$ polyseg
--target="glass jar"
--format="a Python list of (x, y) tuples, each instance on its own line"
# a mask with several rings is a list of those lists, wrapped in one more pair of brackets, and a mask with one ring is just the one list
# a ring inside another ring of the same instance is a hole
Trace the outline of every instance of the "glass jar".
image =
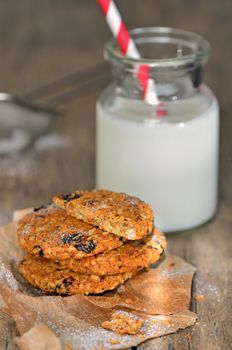
[[(96, 153), (96, 186), (126, 193), (137, 196), (153, 206), (155, 213), (155, 224), (159, 229), (170, 232), (193, 228), (206, 222), (215, 214), (217, 207), (218, 185), (219, 111), (217, 100), (212, 92), (206, 85), (202, 84), (202, 68), (209, 56), (209, 43), (201, 37), (193, 33), (171, 28), (141, 28), (130, 31), (142, 58), (134, 59), (123, 56), (115, 40), (111, 40), (106, 44), (104, 53), (107, 60), (111, 63), (113, 80), (109, 87), (104, 91), (97, 102)], [(163, 102), (166, 113), (164, 117), (157, 116), (155, 112), (156, 107), (143, 101), (143, 92), (136, 75), (138, 68), (140, 64), (147, 64), (149, 68), (149, 78), (153, 79), (159, 100)]]

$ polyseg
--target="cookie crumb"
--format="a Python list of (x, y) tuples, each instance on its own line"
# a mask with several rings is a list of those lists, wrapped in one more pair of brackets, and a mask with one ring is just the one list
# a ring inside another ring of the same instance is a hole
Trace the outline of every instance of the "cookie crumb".
[(106, 329), (111, 330), (117, 334), (137, 334), (140, 330), (143, 324), (143, 321), (139, 318), (133, 314), (121, 311), (117, 311), (112, 314), (111, 319), (112, 320), (108, 321), (102, 323), (102, 327)]
[(205, 299), (204, 295), (200, 294), (196, 295), (194, 296), (196, 297), (194, 297), (197, 302), (201, 302), (205, 300)]
[(119, 344), (119, 341), (115, 339), (110, 339), (110, 344), (115, 345), (115, 344)]

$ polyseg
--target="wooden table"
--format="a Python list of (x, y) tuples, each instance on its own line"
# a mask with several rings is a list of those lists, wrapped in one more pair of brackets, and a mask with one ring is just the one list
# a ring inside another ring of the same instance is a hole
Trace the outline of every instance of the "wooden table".
[[(231, 17), (232, 3), (228, 0), (222, 3), (218, 0), (213, 0), (188, 2), (184, 1), (173, 2), (160, 0), (155, 1), (148, 0), (143, 4), (138, 0), (119, 1), (121, 9), (130, 26), (143, 25), (169, 25), (199, 32), (210, 40), (213, 46), (214, 54), (206, 69), (207, 81), (219, 97), (221, 105), (221, 134), (220, 197), (218, 214), (211, 222), (197, 229), (168, 237), (170, 250), (184, 258), (198, 268), (193, 285), (193, 294), (204, 294), (205, 298), (204, 302), (197, 302), (192, 298), (191, 308), (198, 314), (198, 321), (193, 327), (162, 338), (149, 341), (141, 345), (137, 349), (182, 350), (222, 350), (231, 349), (232, 345), (232, 235), (232, 188), (231, 184), (232, 168), (232, 144), (231, 93), (232, 89), (231, 70), (231, 56), (232, 52), (229, 40), (232, 34), (232, 26)], [(1, 90), (15, 92), (22, 95), (34, 87), (93, 64), (102, 60), (102, 46), (109, 34), (95, 3), (83, 1), (58, 1), (52, 0), (38, 3), (34, 0), (0, 2), (0, 48), (1, 52), (0, 81)], [(83, 97), (66, 106), (66, 112), (55, 120), (52, 129), (52, 133), (65, 137), (68, 142), (65, 147), (47, 149), (38, 151), (32, 148), (19, 155), (0, 158), (0, 224), (8, 222), (14, 209), (35, 206), (48, 201), (52, 195), (58, 192), (67, 192), (77, 188), (92, 188), (94, 184), (94, 160), (95, 102), (99, 93), (99, 87), (94, 91), (86, 92)], [(15, 349), (12, 339), (16, 332), (13, 321), (0, 313), (0, 349)], [(131, 12), (133, 2), (133, 15)]]

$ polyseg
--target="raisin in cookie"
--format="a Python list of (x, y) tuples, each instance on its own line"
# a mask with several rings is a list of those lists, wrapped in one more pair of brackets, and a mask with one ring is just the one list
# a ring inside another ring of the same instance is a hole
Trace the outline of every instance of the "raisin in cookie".
[(123, 244), (122, 239), (114, 234), (106, 232), (94, 226), (67, 215), (66, 211), (60, 208), (47, 207), (49, 208), (41, 208), (24, 216), (18, 223), (17, 232), (19, 245), (28, 253), (36, 256), (45, 257), (49, 259), (62, 260), (70, 258), (73, 259), (80, 259), (86, 257), (92, 256), (99, 253), (117, 248)]
[[(165, 237), (156, 228), (153, 234), (142, 241), (127, 241), (119, 248), (92, 256), (81, 259), (69, 259), (56, 261), (56, 265), (57, 269), (65, 269), (77, 272), (83, 274), (92, 274), (101, 276), (108, 275), (112, 275), (122, 273), (134, 273), (139, 270), (146, 268), (153, 263), (157, 262), (160, 258), (166, 245)], [(47, 259), (44, 259), (45, 263), (48, 263)], [(31, 258), (26, 256), (26, 260)]]

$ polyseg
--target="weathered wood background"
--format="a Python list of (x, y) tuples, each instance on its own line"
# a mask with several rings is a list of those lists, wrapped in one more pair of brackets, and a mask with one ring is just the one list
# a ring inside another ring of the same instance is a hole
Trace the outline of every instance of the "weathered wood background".
[[(145, 0), (122, 0), (117, 2), (129, 27), (142, 26), (165, 25), (195, 31), (208, 38), (212, 45), (212, 56), (205, 70), (205, 80), (215, 92), (221, 104), (221, 133), (220, 198), (219, 209), (215, 219), (203, 227), (168, 238), (170, 250), (178, 254), (197, 267), (197, 271), (193, 286), (193, 294), (205, 294), (205, 301), (196, 303), (193, 298), (191, 308), (197, 312), (199, 319), (194, 327), (163, 338), (149, 341), (138, 347), (138, 349), (181, 350), (230, 350), (232, 346), (232, 188), (232, 121), (231, 117), (232, 103), (231, 93), (232, 89), (232, 47), (231, 43), (232, 29), (231, 13), (232, 9), (232, 0), (174, 0)], [(102, 49), (105, 42), (110, 35), (95, 1), (77, 0), (49, 0), (45, 1), (27, 0), (9, 0), (0, 2), (0, 90), (23, 95), (37, 86), (42, 85), (63, 76), (102, 61)], [(19, 155), (0, 158), (0, 224), (8, 222), (14, 209), (38, 205), (49, 200), (54, 193), (70, 191), (75, 188), (92, 188), (94, 184), (94, 156), (95, 102), (100, 90), (100, 86), (93, 91), (86, 91), (84, 96), (66, 106), (66, 113), (55, 120), (52, 129), (53, 133), (66, 137), (71, 141), (66, 147), (38, 151), (31, 149)], [(0, 314), (0, 349), (16, 349), (11, 340), (16, 333), (13, 321)]]

